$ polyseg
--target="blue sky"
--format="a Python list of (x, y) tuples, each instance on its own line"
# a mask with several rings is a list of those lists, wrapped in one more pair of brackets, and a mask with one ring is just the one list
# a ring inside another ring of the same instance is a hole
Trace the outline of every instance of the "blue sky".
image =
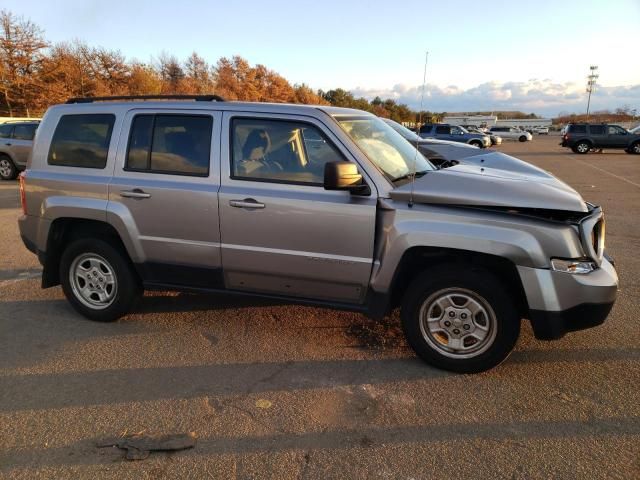
[(176, 1), (3, 0), (1, 8), (29, 18), (41, 26), (50, 42), (61, 42), (77, 38), (92, 44), (119, 50), (128, 57), (148, 61), (163, 51), (184, 58), (195, 50), (213, 63), (221, 56), (241, 55), (253, 63), (263, 63), (295, 83), (307, 83), (313, 88), (347, 88), (359, 95), (392, 97), (418, 107), (425, 50), (430, 50), (425, 107), (432, 110), (519, 109), (546, 114), (584, 110), (584, 87), (589, 64), (599, 64), (601, 88), (594, 98), (594, 108), (615, 108), (626, 104), (640, 111), (640, 0), (573, 0), (525, 2), (507, 1), (410, 1), (400, 2), (328, 0), (268, 1)]

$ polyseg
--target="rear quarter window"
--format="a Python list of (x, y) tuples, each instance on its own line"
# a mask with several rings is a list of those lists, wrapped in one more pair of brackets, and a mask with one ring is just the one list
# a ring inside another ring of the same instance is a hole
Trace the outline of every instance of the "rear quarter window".
[(605, 133), (605, 126), (603, 125), (591, 125), (589, 128), (591, 134), (594, 135), (604, 135)]
[(63, 115), (60, 119), (53, 136), (48, 156), (48, 165), (101, 169), (105, 168), (108, 154), (109, 145), (116, 116), (112, 114), (79, 114), (77, 115)]
[(586, 125), (570, 125), (568, 129), (568, 132), (576, 134), (586, 134)]

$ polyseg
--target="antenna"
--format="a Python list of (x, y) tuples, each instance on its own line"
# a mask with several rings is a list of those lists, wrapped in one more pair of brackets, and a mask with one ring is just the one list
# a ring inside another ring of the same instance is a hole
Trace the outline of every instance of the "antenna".
[(586, 119), (588, 122), (589, 118), (590, 102), (592, 93), (594, 93), (596, 88), (597, 80), (599, 76), (597, 72), (598, 70), (598, 66), (594, 65), (589, 66), (591, 74), (586, 78), (588, 79), (587, 84), (586, 91), (588, 94), (588, 101), (586, 113)]
[[(426, 51), (423, 78), (421, 93), (421, 99), (420, 106), (419, 119), (418, 124), (416, 128), (416, 133), (419, 137), (419, 130), (422, 123), (422, 119), (424, 96), (426, 80), (426, 74), (427, 68), (429, 51)], [(416, 174), (416, 166), (418, 151), (419, 143), (420, 142), (416, 141), (415, 149), (415, 153), (413, 162), (411, 180), (411, 187), (409, 201), (407, 206), (411, 208), (413, 204), (414, 186)]]

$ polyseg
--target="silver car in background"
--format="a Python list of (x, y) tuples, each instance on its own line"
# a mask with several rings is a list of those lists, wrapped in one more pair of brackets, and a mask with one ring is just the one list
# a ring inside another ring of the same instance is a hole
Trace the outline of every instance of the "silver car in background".
[(0, 180), (12, 180), (16, 178), (19, 172), (26, 168), (28, 158), (32, 148), (34, 136), (39, 124), (39, 121), (11, 121), (0, 124)]

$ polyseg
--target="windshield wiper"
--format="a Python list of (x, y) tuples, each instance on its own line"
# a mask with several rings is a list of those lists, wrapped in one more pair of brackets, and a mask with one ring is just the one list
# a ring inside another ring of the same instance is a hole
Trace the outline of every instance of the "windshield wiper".
[[(409, 179), (413, 176), (412, 172), (406, 174), (396, 178), (391, 181), (394, 182), (394, 183), (401, 180)], [(423, 176), (431, 170), (425, 170), (421, 171), (415, 172), (415, 177), (419, 178)]]

